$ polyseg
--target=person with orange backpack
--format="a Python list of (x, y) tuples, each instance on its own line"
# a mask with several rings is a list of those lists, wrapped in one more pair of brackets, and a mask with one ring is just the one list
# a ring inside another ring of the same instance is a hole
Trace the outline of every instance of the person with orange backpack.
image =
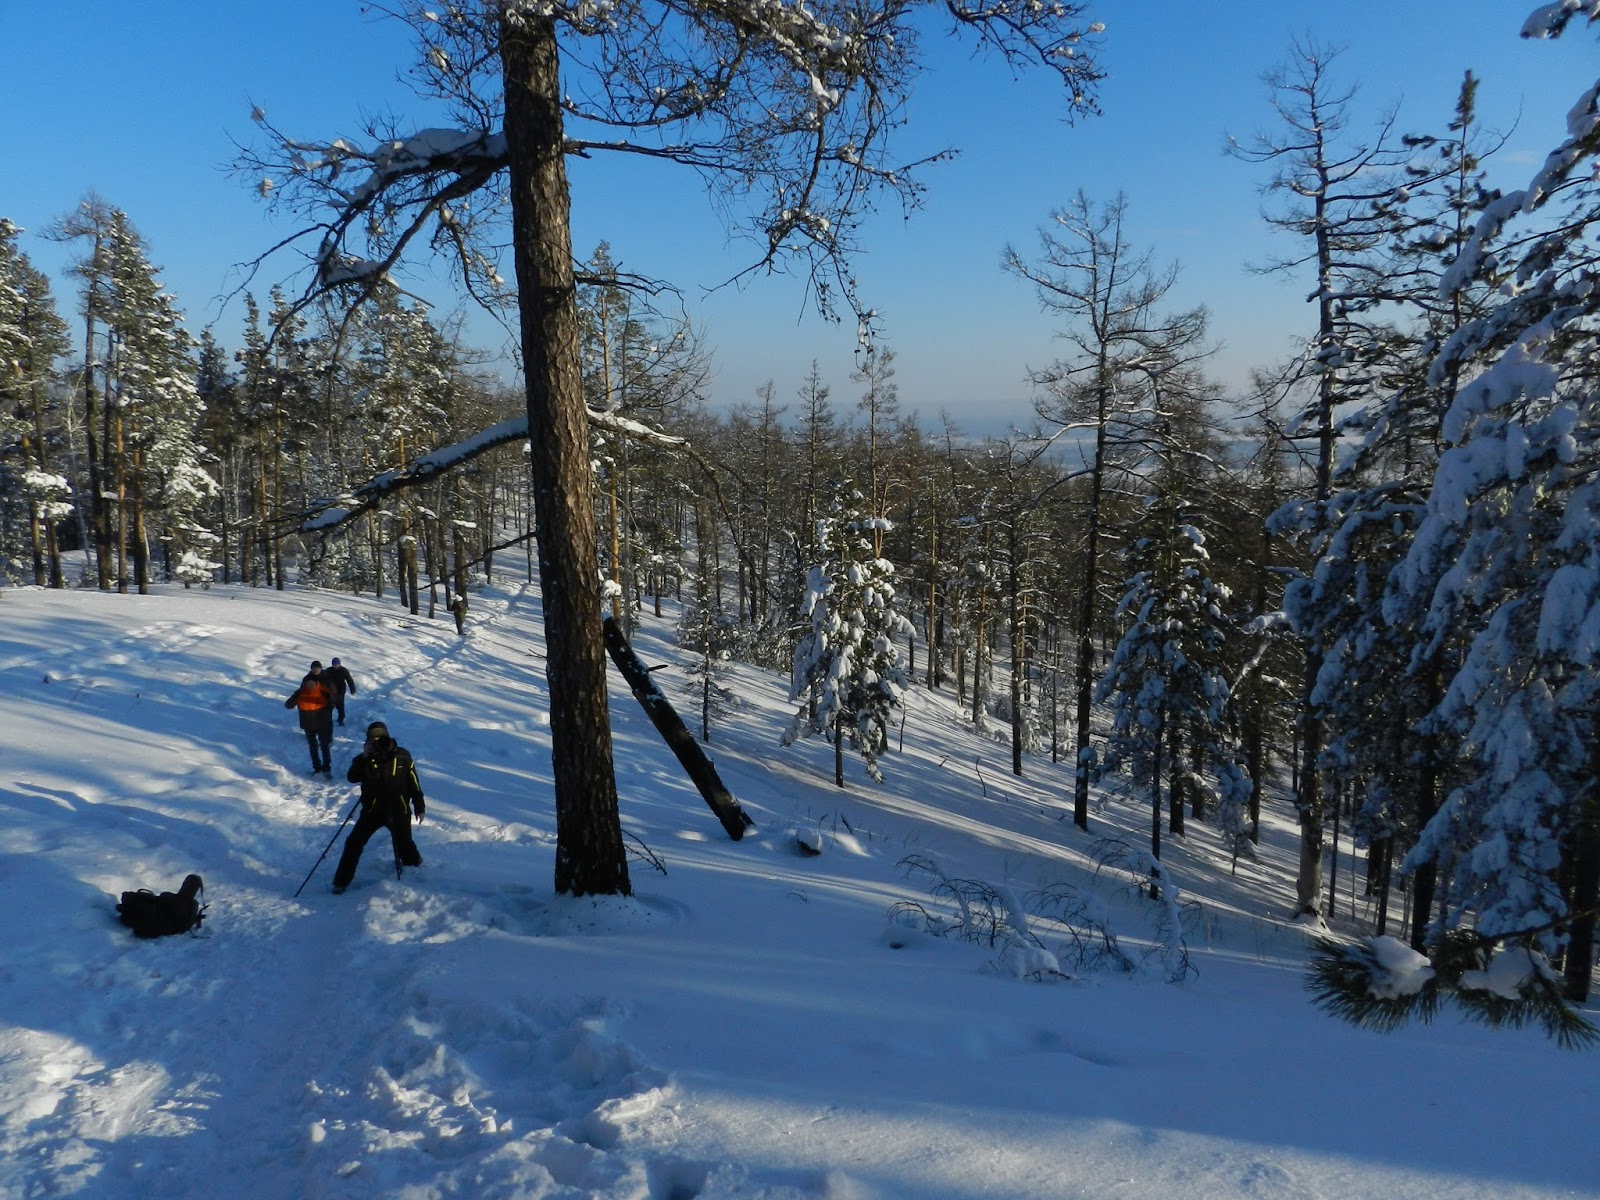
[(334, 690), (324, 675), (320, 661), (312, 661), (309, 671), (297, 689), (284, 703), (286, 709), (298, 708), (300, 726), (306, 737), (312, 760), (312, 773), (331, 775), (331, 742), (333, 731)]

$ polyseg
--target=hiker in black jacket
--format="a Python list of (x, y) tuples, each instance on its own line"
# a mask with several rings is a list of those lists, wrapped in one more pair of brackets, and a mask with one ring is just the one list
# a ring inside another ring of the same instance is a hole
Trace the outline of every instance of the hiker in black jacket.
[(334, 696), (320, 661), (312, 661), (309, 672), (284, 703), (285, 708), (298, 710), (299, 724), (306, 737), (312, 761), (312, 773), (331, 775), (332, 707)]
[(342, 726), (345, 722), (345, 699), (347, 693), (352, 696), (357, 693), (357, 688), (348, 669), (342, 665), (340, 658), (336, 656), (331, 659), (330, 667), (324, 675), (333, 690), (333, 703), (337, 718), (337, 724)]
[(333, 879), (332, 892), (341, 894), (352, 880), (365, 844), (378, 829), (387, 827), (390, 832), (397, 864), (415, 867), (423, 863), (411, 833), (411, 819), (423, 820), (425, 810), (424, 797), (410, 753), (395, 743), (383, 722), (373, 722), (368, 728), (364, 750), (354, 758), (346, 775), (350, 782), (361, 784), (361, 813), (347, 839)]

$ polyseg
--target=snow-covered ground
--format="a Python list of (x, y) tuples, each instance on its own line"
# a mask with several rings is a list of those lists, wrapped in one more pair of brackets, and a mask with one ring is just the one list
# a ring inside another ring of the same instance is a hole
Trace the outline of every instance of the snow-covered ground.
[[(943, 697), (914, 692), (903, 740), (878, 787), (851, 761), (847, 790), (834, 789), (827, 746), (776, 747), (788, 713), (781, 680), (741, 667), (732, 677), (744, 705), (714, 733), (711, 754), (758, 827), (739, 844), (727, 838), (623, 686), (614, 679), (613, 714), (624, 827), (666, 865), (633, 862), (634, 899), (574, 900), (551, 893), (554, 829), (538, 594), (512, 582), (475, 599), (469, 637), (365, 596), (224, 588), (134, 596), (8, 590), (0, 605), (0, 1196), (261, 1200), (396, 1198), (965, 1200), (969, 1198), (1600, 1197), (1596, 1058), (1560, 1050), (1535, 1031), (1490, 1032), (1453, 1018), (1387, 1036), (1350, 1029), (1313, 1009), (1302, 986), (1305, 933), (1287, 923), (1293, 831), (1274, 824), (1263, 862), (1231, 870), (1205, 827), (1169, 848), (1167, 862), (1190, 899), (1190, 978), (1169, 983), (1171, 956), (1153, 955), (1132, 975), (1074, 970), (1059, 928), (1033, 923), (1070, 977), (1027, 977), (992, 945), (916, 935), (888, 920), (897, 901), (945, 911), (906, 859), (994, 887), (1036, 913), (1064, 888), (1102, 911), (1128, 950), (1143, 954), (1151, 917), (1115, 870), (1094, 871), (1101, 836), (1145, 837), (1142, 808), (1107, 807), (1086, 836), (1063, 819), (1064, 769), (1036, 759), (1014, 779), (1006, 746), (977, 737)], [(329, 894), (335, 847), (297, 900), (293, 895), (354, 800), (342, 774), (367, 722), (381, 717), (416, 757), (428, 799), (420, 869), (396, 881), (385, 833), (372, 841), (349, 893)], [(335, 783), (316, 777), (285, 699), (312, 658), (343, 657), (361, 688), (335, 746)], [(138, 942), (114, 917), (122, 889), (174, 889), (189, 871), (203, 874), (210, 908), (202, 936)], [(636, 643), (648, 663), (681, 662), (668, 624), (648, 617)], [(820, 856), (799, 853), (796, 830), (823, 845)]]

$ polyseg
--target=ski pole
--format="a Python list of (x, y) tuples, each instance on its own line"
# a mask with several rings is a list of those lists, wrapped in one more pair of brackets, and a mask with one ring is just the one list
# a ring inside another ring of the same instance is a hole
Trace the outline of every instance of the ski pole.
[(355, 814), (361, 803), (359, 797), (356, 802), (316, 861), (305, 879), (291, 898), (297, 898), (331, 848), (344, 828)]

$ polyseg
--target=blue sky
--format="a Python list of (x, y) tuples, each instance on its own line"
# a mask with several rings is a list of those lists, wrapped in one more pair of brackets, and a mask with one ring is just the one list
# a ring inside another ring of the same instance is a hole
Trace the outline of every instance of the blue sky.
[[(1091, 10), (1104, 23), (1102, 116), (1066, 126), (1063, 106), (1042, 75), (1013, 80), (1003, 65), (944, 38), (928, 39), (929, 72), (919, 84), (899, 146), (905, 158), (955, 145), (962, 155), (927, 172), (928, 203), (907, 222), (890, 210), (870, 222), (859, 272), (864, 297), (880, 311), (897, 356), (902, 406), (932, 424), (943, 409), (963, 428), (990, 433), (1029, 414), (1026, 371), (1053, 358), (1052, 328), (1027, 287), (998, 269), (1007, 242), (1027, 251), (1047, 214), (1080, 187), (1097, 201), (1128, 194), (1133, 244), (1182, 269), (1175, 304), (1208, 303), (1222, 349), (1212, 369), (1226, 387), (1243, 382), (1250, 366), (1277, 358), (1310, 317), (1305, 279), (1259, 278), (1246, 268), (1284, 248), (1260, 220), (1262, 170), (1224, 156), (1223, 137), (1273, 130), (1261, 73), (1282, 61), (1292, 34), (1345, 46), (1338, 78), (1357, 85), (1366, 112), (1398, 104), (1403, 129), (1443, 127), (1465, 68), (1481, 77), (1480, 110), (1491, 127), (1518, 126), (1500, 160), (1500, 182), (1515, 186), (1558, 138), (1565, 109), (1594, 75), (1594, 35), (1579, 28), (1557, 43), (1523, 43), (1516, 34), (1532, 3), (1521, 0), (1338, 0), (1337, 4), (1246, 2), (1131, 4), (1105, 1)], [(225, 344), (236, 343), (241, 306), (216, 303), (238, 281), (232, 270), (286, 233), (228, 170), (237, 142), (252, 138), (251, 103), (262, 105), (280, 129), (306, 137), (358, 133), (364, 112), (417, 109), (396, 75), (410, 53), (403, 29), (338, 0), (222, 5), (184, 0), (151, 6), (97, 0), (71, 5), (9, 4), (0, 88), (1, 212), (28, 230), (22, 245), (41, 269), (56, 275), (67, 253), (35, 236), (91, 188), (130, 214), (196, 329), (212, 321)], [(715, 403), (749, 400), (768, 377), (787, 401), (815, 357), (841, 406), (852, 406), (859, 388), (849, 381), (855, 334), (811, 316), (801, 281), (780, 276), (706, 294), (748, 261), (717, 220), (692, 175), (574, 165), (574, 246), (583, 254), (604, 238), (623, 267), (676, 282), (716, 351)], [(501, 344), (497, 328), (475, 320), (468, 331), (490, 350)], [(298, 264), (285, 257), (268, 270), (287, 278)], [(67, 281), (56, 279), (64, 309), (76, 300)], [(450, 296), (423, 283), (447, 311)]]

